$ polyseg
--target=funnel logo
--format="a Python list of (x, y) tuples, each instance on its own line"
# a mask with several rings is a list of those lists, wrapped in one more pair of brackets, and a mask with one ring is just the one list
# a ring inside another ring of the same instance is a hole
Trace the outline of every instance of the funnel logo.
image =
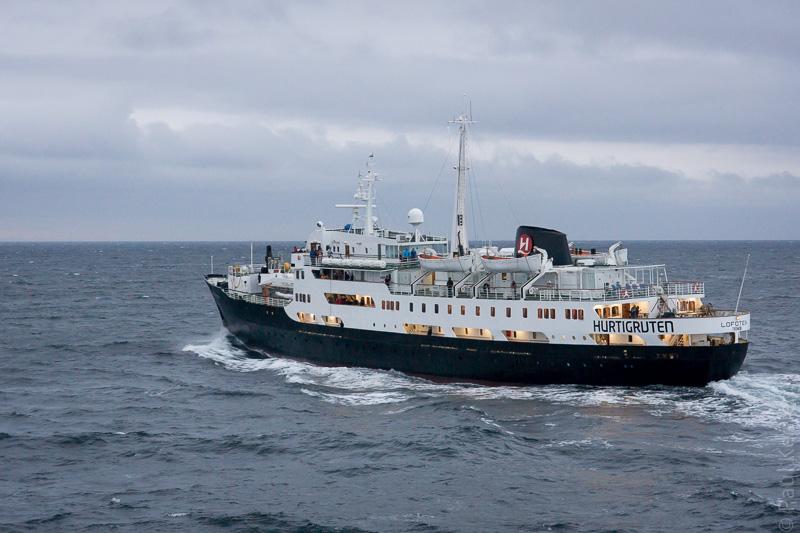
[(533, 250), (534, 243), (532, 237), (527, 234), (522, 233), (519, 237), (517, 245), (517, 250), (520, 255), (526, 256), (530, 254)]

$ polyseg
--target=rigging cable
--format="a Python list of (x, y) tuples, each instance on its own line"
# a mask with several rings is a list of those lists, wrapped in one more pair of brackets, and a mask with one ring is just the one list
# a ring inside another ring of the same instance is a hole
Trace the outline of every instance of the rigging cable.
[[(450, 136), (447, 153), (443, 162), (435, 179), (433, 187), (430, 191), (426, 201), (423, 208), (423, 212), (426, 212), (434, 192), (442, 175), (444, 168), (447, 164), (450, 159), (452, 153), (453, 143), (453, 138)], [(448, 131), (450, 129), (448, 126)]]
[[(474, 171), (471, 164), (470, 169), (470, 173), (472, 176), (472, 180), (470, 181), (474, 183), (475, 190), (475, 194), (477, 198), (478, 215), (480, 218), (481, 230), (485, 239), (484, 245), (488, 244), (491, 247), (491, 238), (488, 238), (488, 233), (486, 229), (485, 223), (485, 219), (480, 201), (480, 195), (478, 189), (477, 183), (477, 179)], [(476, 138), (473, 142), (473, 144), (478, 150), (478, 144)]]

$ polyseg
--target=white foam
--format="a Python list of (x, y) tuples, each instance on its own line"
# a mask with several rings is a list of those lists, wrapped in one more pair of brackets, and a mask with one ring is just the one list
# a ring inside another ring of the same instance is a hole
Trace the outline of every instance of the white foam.
[[(283, 376), (288, 383), (299, 385), (302, 392), (329, 403), (351, 406), (362, 406), (401, 403), (417, 399), (441, 398), (462, 399), (470, 401), (507, 400), (549, 402), (580, 407), (608, 406), (613, 407), (641, 406), (654, 416), (689, 416), (748, 427), (766, 427), (783, 434), (800, 435), (800, 374), (751, 374), (744, 371), (730, 380), (713, 383), (706, 388), (666, 387), (653, 388), (556, 386), (486, 386), (471, 384), (439, 384), (395, 372), (358, 368), (324, 367), (283, 358), (269, 357), (258, 359), (249, 357), (247, 352), (233, 345), (224, 330), (205, 344), (188, 345), (184, 348), (234, 371), (247, 372), (267, 370)], [(387, 413), (402, 413), (407, 409), (397, 409)]]

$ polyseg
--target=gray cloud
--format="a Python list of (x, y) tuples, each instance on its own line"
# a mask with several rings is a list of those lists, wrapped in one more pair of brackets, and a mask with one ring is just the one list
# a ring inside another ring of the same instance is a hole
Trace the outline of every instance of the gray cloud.
[[(0, 239), (217, 239), (302, 238), (315, 219), (343, 220), (347, 215), (328, 206), (351, 196), (356, 170), (373, 151), (387, 179), (380, 185), (386, 218), (402, 226), (407, 208), (424, 205), (446, 154), (440, 147), (412, 141), (419, 132), (447, 137), (443, 122), (458, 110), (464, 89), (473, 99), (482, 139), (520, 138), (611, 143), (692, 144), (793, 151), (800, 143), (800, 37), (794, 28), (800, 9), (795, 2), (642, 3), (610, 2), (405, 3), (400, 5), (361, 3), (174, 2), (170, 3), (6, 3), (0, 21)], [(475, 218), (479, 237), (503, 238), (518, 221), (560, 226), (583, 238), (797, 238), (798, 169), (771, 165), (749, 173), (719, 169), (707, 176), (690, 176), (679, 160), (669, 168), (633, 161), (590, 163), (501, 148), (493, 160), (473, 163), (484, 220)], [(183, 109), (238, 118), (231, 123), (211, 119), (180, 127), (164, 122), (137, 123), (131, 115), (141, 109)], [(427, 213), (430, 228), (445, 232), (450, 219), (452, 173), (444, 172)], [(388, 143), (362, 138), (337, 144), (325, 139), (326, 127), (382, 129), (395, 135)], [(274, 124), (295, 122), (305, 126), (276, 128)]]

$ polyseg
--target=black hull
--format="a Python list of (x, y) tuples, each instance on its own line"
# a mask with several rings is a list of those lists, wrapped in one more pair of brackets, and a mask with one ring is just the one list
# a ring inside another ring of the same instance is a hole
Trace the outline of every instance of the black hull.
[(708, 347), (684, 347), (571, 345), (540, 343), (517, 343), (458, 339), (360, 330), (301, 323), (289, 319), (283, 308), (260, 305), (229, 298), (221, 289), (210, 287), (225, 326), (236, 337), (248, 346), (276, 354), (332, 366), (351, 366), (400, 371), (405, 373), (461, 380), (523, 384), (668, 385), (703, 386), (712, 381), (727, 379), (736, 374), (742, 366), (748, 347), (747, 343)]

